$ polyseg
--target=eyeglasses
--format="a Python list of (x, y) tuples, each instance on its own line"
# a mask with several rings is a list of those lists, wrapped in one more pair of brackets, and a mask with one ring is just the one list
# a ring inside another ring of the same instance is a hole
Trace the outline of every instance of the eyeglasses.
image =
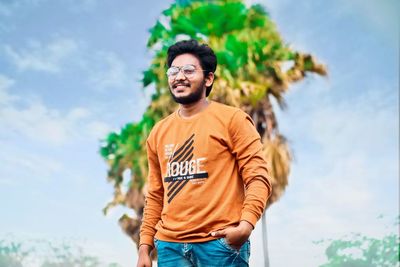
[(192, 78), (194, 75), (196, 71), (196, 67), (193, 65), (188, 64), (180, 67), (173, 66), (168, 69), (166, 73), (169, 78), (174, 78), (178, 75), (181, 70), (183, 74), (186, 78)]

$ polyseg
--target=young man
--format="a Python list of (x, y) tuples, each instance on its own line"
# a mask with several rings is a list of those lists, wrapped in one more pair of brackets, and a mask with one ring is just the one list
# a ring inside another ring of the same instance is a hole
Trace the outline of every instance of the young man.
[(171, 95), (179, 105), (179, 109), (155, 125), (147, 139), (147, 149), (149, 166), (148, 189), (140, 238), (138, 267), (151, 266), (150, 252), (155, 246), (158, 253), (158, 266), (164, 267), (189, 266), (248, 266), (250, 252), (249, 237), (264, 208), (271, 189), (265, 160), (262, 154), (262, 146), (259, 135), (250, 117), (239, 109), (207, 100), (213, 84), (217, 61), (215, 54), (207, 45), (201, 45), (195, 40), (177, 42), (169, 48), (167, 61), (168, 69), (167, 74)]

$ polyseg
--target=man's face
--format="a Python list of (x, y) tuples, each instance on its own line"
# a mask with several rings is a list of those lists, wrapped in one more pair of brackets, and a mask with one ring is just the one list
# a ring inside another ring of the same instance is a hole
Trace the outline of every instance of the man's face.
[(183, 54), (176, 57), (173, 61), (171, 65), (172, 69), (176, 68), (172, 75), (168, 76), (168, 81), (170, 89), (171, 94), (173, 98), (177, 103), (184, 104), (191, 104), (199, 101), (200, 99), (205, 98), (205, 94), (206, 86), (208, 86), (213, 82), (210, 83), (209, 75), (205, 77), (199, 61), (196, 57), (190, 54)]

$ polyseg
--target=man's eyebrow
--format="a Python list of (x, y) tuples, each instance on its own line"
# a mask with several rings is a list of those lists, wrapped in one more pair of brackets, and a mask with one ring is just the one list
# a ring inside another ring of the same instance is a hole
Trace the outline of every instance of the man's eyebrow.
[(194, 67), (198, 67), (196, 65), (192, 64), (186, 64), (179, 66), (175, 65), (171, 65), (171, 67), (181, 67), (189, 65)]

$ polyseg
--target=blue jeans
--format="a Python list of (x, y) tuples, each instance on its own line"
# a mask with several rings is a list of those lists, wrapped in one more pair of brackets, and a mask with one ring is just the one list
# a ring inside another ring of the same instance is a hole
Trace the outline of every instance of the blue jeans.
[(250, 241), (245, 242), (239, 250), (237, 250), (229, 246), (224, 238), (220, 238), (212, 241), (197, 243), (186, 243), (168, 242), (155, 239), (154, 243), (158, 254), (158, 266), (161, 267), (249, 267), (250, 245)]

